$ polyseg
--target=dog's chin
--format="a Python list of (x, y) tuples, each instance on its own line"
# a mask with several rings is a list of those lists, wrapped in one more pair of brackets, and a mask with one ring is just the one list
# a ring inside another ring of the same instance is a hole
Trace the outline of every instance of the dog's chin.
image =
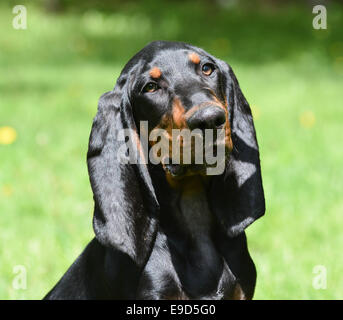
[[(193, 163), (189, 164), (174, 164), (171, 158), (165, 157), (163, 163), (162, 161), (162, 166), (164, 170), (169, 177), (179, 180), (185, 177), (194, 176), (196, 175), (207, 176), (210, 168), (212, 169), (218, 166), (219, 162), (215, 162), (214, 164), (209, 164), (205, 163), (201, 164), (197, 164)], [(231, 150), (225, 147), (225, 156), (219, 160), (223, 168), (225, 168), (227, 162), (230, 156)]]
[(175, 179), (181, 179), (188, 176), (199, 175), (205, 175), (206, 173), (206, 166), (204, 165), (192, 165), (172, 164), (165, 164), (164, 167), (165, 172)]
[[(178, 180), (182, 180), (182, 179), (187, 177), (199, 175), (200, 176), (207, 176), (210, 168), (214, 168), (217, 164), (213, 165), (201, 164), (164, 164), (163, 167), (164, 171), (172, 178)], [(225, 159), (224, 168), (226, 163), (228, 158)]]

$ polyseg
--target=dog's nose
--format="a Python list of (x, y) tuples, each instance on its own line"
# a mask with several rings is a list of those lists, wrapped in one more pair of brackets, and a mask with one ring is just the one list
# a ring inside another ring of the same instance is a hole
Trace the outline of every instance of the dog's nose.
[(216, 129), (224, 124), (226, 120), (226, 116), (225, 111), (221, 108), (217, 106), (213, 105), (209, 105), (208, 107), (202, 108), (194, 113), (187, 121), (187, 125), (191, 130), (196, 129), (200, 129), (202, 130), (207, 129)]

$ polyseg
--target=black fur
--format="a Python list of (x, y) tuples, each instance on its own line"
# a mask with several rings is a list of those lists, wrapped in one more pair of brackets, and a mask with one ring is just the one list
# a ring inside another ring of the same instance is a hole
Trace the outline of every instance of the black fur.
[[(123, 70), (114, 89), (101, 97), (91, 133), (87, 158), (89, 173), (95, 204), (93, 225), (95, 232), (95, 237), (52, 290), (47, 294), (46, 299), (207, 299), (253, 298), (256, 279), (255, 265), (249, 255), (244, 229), (264, 213), (265, 207), (259, 159), (259, 152), (250, 108), (241, 91), (237, 80), (231, 68), (224, 62), (210, 55), (201, 49), (184, 43), (176, 42), (156, 41), (146, 46), (129, 61)], [(232, 134), (233, 150), (227, 160), (225, 171), (222, 175), (212, 176), (204, 184), (203, 191), (196, 194), (189, 199), (184, 197), (182, 191), (170, 187), (161, 165), (141, 164), (122, 164), (118, 162), (116, 153), (121, 143), (118, 139), (118, 130), (122, 128), (133, 128), (139, 133), (138, 123), (142, 120), (149, 120), (149, 129), (157, 125), (163, 115), (170, 111), (173, 97), (178, 97), (187, 109), (209, 94), (205, 87), (210, 89), (219, 97), (226, 99)], [(164, 90), (148, 98), (140, 91), (149, 78), (149, 70), (156, 65), (162, 70), (163, 77), (159, 80)], [(198, 53), (202, 62), (211, 62), (217, 68), (212, 76), (204, 79), (187, 57), (190, 52)]]

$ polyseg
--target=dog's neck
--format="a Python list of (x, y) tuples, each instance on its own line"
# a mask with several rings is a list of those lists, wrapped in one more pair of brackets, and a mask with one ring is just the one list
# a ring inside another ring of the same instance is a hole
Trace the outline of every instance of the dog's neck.
[(162, 221), (162, 231), (166, 236), (170, 254), (176, 271), (183, 287), (190, 296), (196, 297), (215, 292), (223, 275), (224, 269), (224, 262), (222, 257), (215, 244), (215, 219), (210, 209), (207, 192), (210, 182), (210, 178), (200, 176), (195, 176), (187, 177), (181, 180), (171, 180), (167, 177), (168, 184), (170, 189), (163, 201), (161, 211)]
[(167, 180), (172, 190), (171, 191), (174, 201), (169, 202), (172, 213), (180, 226), (194, 239), (197, 240), (203, 237), (208, 237), (209, 236), (213, 218), (211, 214), (207, 197), (207, 188), (209, 181), (208, 177), (198, 176), (190, 176), (180, 181), (174, 180), (167, 176)]

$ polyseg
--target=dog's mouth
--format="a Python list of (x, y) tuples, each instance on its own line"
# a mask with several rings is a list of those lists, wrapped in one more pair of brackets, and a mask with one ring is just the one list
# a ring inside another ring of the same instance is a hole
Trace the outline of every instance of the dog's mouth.
[(167, 164), (163, 165), (165, 171), (171, 175), (172, 177), (176, 177), (175, 178), (184, 176), (187, 172), (187, 168), (185, 166), (178, 164)]
[(161, 162), (162, 166), (165, 171), (170, 177), (178, 179), (189, 176), (200, 175), (212, 175), (209, 170), (210, 169), (214, 170), (215, 168), (219, 168), (214, 174), (222, 174), (231, 151), (226, 145), (222, 145), (221, 151), (217, 151), (219, 149), (216, 144), (211, 151), (211, 157), (210, 161), (205, 161), (208, 159), (205, 155), (206, 151), (204, 149), (203, 159), (204, 161), (197, 163), (194, 156), (192, 157), (192, 161), (189, 163), (178, 162), (174, 163), (173, 158), (168, 156), (164, 157)]
[[(174, 103), (172, 113), (164, 115), (160, 123), (150, 133), (152, 140), (150, 143), (152, 153), (153, 163), (161, 163), (169, 177), (181, 178), (185, 176), (196, 175), (218, 175), (223, 173), (226, 161), (232, 149), (231, 133), (226, 106), (211, 102), (207, 102), (196, 106), (186, 112), (180, 102), (177, 98)], [(218, 166), (219, 170), (213, 170)]]
[(170, 164), (166, 164), (165, 166), (164, 164), (164, 169), (168, 174), (174, 178), (181, 178), (186, 176), (199, 175), (206, 175), (206, 166), (197, 164), (191, 165)]

